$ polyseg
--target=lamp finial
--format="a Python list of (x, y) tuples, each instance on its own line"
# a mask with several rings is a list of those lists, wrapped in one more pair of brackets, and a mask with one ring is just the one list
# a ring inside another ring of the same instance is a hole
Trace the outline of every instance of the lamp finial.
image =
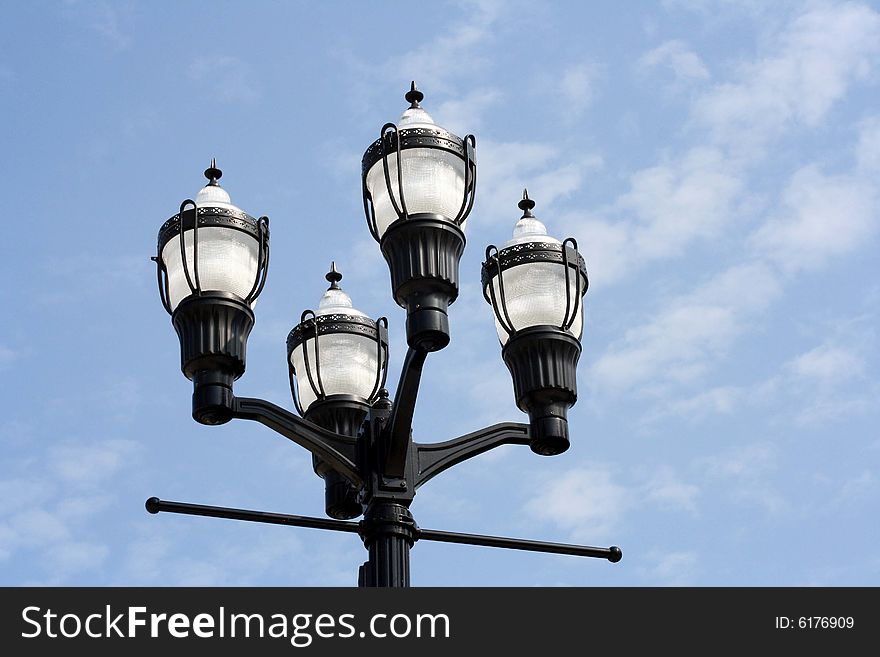
[(416, 88), (416, 81), (412, 81), (410, 91), (405, 94), (405, 100), (411, 103), (410, 108), (418, 108), (420, 107), (419, 103), (424, 99), (424, 94)]
[(222, 172), (216, 165), (216, 159), (212, 158), (210, 167), (205, 170), (204, 173), (205, 176), (209, 181), (208, 185), (213, 186), (219, 186), (218, 180), (222, 177)]
[(338, 284), (343, 278), (342, 274), (338, 272), (336, 268), (335, 261), (332, 261), (330, 271), (325, 275), (325, 279), (332, 284), (329, 289), (340, 289)]
[(527, 189), (523, 189), (523, 195), (522, 199), (518, 204), (518, 206), (524, 213), (522, 218), (533, 218), (534, 216), (531, 211), (536, 205), (534, 201), (529, 198), (528, 194)]

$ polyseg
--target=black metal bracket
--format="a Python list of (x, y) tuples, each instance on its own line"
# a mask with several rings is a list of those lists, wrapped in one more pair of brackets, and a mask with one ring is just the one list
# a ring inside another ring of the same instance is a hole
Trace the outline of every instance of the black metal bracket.
[(257, 421), (313, 453), (330, 466), (348, 479), (356, 486), (362, 485), (364, 481), (356, 462), (356, 439), (340, 435), (311, 423), (276, 405), (260, 399), (235, 397), (233, 401), (232, 417)]
[(438, 474), (463, 461), (500, 446), (509, 444), (528, 445), (530, 440), (529, 425), (521, 423), (506, 422), (493, 425), (444, 442), (423, 444), (414, 442), (416, 457), (416, 476), (415, 487), (419, 487)]
[[(362, 538), (365, 533), (364, 521), (358, 522), (340, 521), (306, 516), (292, 515), (161, 500), (152, 496), (145, 503), (146, 510), (152, 514), (163, 512), (230, 519), (271, 524), (303, 527), (359, 534)], [(598, 558), (606, 559), (613, 563), (619, 562), (623, 554), (619, 547), (613, 546), (606, 548), (474, 534), (460, 533), (426, 529), (415, 527), (415, 540), (424, 540), (490, 547)]]

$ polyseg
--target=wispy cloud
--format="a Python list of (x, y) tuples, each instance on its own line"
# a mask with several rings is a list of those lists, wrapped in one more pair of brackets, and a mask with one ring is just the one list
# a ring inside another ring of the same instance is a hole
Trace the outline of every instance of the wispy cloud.
[[(523, 188), (529, 188), (530, 196), (537, 201), (536, 215), (540, 217), (556, 202), (576, 192), (580, 187), (586, 172), (602, 168), (602, 158), (592, 153), (582, 154), (577, 158), (562, 160), (563, 151), (560, 147), (545, 143), (527, 142), (501, 142), (483, 139), (478, 146), (480, 195), (473, 213), (479, 216), (481, 224), (494, 223), (503, 223), (512, 227), (521, 213), (517, 208), (517, 203), (521, 198)], [(565, 226), (565, 221), (559, 221), (555, 224), (561, 232)]]
[(791, 504), (771, 481), (769, 475), (776, 471), (778, 460), (778, 448), (768, 443), (755, 443), (746, 445), (738, 445), (713, 456), (695, 459), (694, 467), (703, 474), (707, 486), (720, 486), (731, 502), (740, 505), (758, 507), (770, 516), (776, 516), (791, 510)]
[(778, 296), (781, 288), (776, 274), (762, 263), (749, 263), (734, 266), (710, 279), (693, 292), (667, 301), (663, 309), (647, 322), (626, 331), (622, 339), (614, 343), (592, 366), (591, 380), (597, 389), (616, 388), (686, 382), (702, 376), (713, 361), (724, 354), (735, 339), (751, 326), (749, 320)]
[(29, 460), (20, 467), (18, 476), (0, 480), (0, 560), (12, 558), (15, 554), (28, 554), (42, 566), (33, 573), (41, 572), (42, 579), (31, 583), (59, 585), (84, 572), (96, 571), (110, 554), (106, 543), (93, 540), (90, 524), (113, 503), (114, 496), (104, 493), (105, 487), (131, 464), (138, 449), (137, 444), (127, 440), (105, 440), (83, 444), (71, 442), (61, 446), (49, 448), (39, 461)]
[(525, 505), (525, 512), (538, 520), (551, 523), (569, 532), (572, 537), (578, 540), (589, 540), (604, 539), (613, 533), (634, 501), (632, 492), (617, 481), (612, 470), (606, 467), (592, 466), (573, 469), (544, 482), (535, 489), (541, 491)]
[(676, 87), (683, 88), (695, 82), (700, 82), (711, 78), (710, 74), (700, 57), (683, 42), (679, 40), (669, 40), (642, 55), (637, 62), (637, 68), (644, 74), (655, 74), (659, 71), (669, 70), (672, 74), (673, 83)]
[(76, 0), (65, 0), (63, 11), (67, 17), (96, 34), (107, 43), (119, 51), (130, 47), (133, 42), (135, 7), (131, 2), (122, 0), (113, 2), (104, 1), (83, 3)]
[(3, 345), (0, 345), (0, 370), (4, 369), (13, 363), (18, 358), (19, 354), (12, 349)]
[(116, 439), (90, 445), (67, 444), (51, 448), (49, 455), (49, 466), (62, 481), (79, 486), (91, 488), (116, 474), (123, 466), (131, 461), (138, 448), (138, 444), (133, 441)]
[(865, 366), (864, 359), (851, 348), (826, 343), (798, 356), (790, 361), (787, 366), (794, 376), (805, 379), (812, 384), (834, 384), (854, 377), (858, 377), (864, 372)]
[(591, 104), (596, 93), (596, 86), (601, 74), (601, 68), (594, 62), (587, 61), (578, 63), (568, 67), (562, 73), (559, 84), (565, 110), (564, 119), (570, 123), (578, 119)]
[(482, 128), (483, 120), (488, 110), (502, 100), (502, 95), (498, 90), (490, 88), (481, 88), (462, 96), (443, 101), (431, 113), (436, 122), (456, 134), (463, 135), (477, 132)]
[(494, 41), (496, 24), (503, 14), (503, 3), (487, 0), (471, 0), (460, 3), (464, 14), (463, 19), (450, 24), (448, 29), (441, 32), (433, 39), (388, 60), (379, 66), (379, 72), (383, 79), (417, 80), (421, 86), (435, 93), (447, 94), (456, 91), (463, 74), (472, 75), (486, 71), (492, 60), (489, 47)]
[(880, 14), (866, 5), (854, 3), (836, 4), (819, 3), (813, 5), (794, 19), (778, 38), (778, 48), (752, 61), (741, 65), (737, 80), (718, 84), (698, 100), (694, 108), (695, 121), (709, 128), (717, 140), (738, 151), (761, 149), (785, 129), (794, 125), (815, 126), (823, 120), (832, 106), (844, 96), (853, 81), (865, 77), (876, 66), (880, 52)]
[(814, 165), (808, 165), (793, 174), (783, 194), (783, 210), (756, 231), (751, 238), (751, 243), (757, 252), (791, 272), (820, 267), (833, 257), (846, 254), (863, 245), (877, 231), (877, 190), (875, 181), (856, 175), (825, 175)]
[(201, 85), (207, 93), (211, 95), (217, 100), (222, 102), (251, 104), (259, 100), (260, 94), (251, 72), (246, 63), (238, 57), (226, 55), (199, 56), (189, 65), (189, 74), (190, 78)]
[(669, 466), (657, 468), (657, 470), (644, 485), (644, 495), (646, 500), (655, 503), (664, 508), (675, 510), (683, 510), (694, 514), (697, 509), (696, 501), (700, 493), (699, 487), (694, 484), (682, 481)]
[(873, 116), (863, 120), (860, 124), (859, 129), (859, 140), (857, 148), (857, 167), (859, 171), (866, 175), (876, 175), (880, 168), (880, 116)]
[(646, 565), (640, 568), (644, 577), (651, 582), (668, 586), (683, 586), (692, 585), (696, 578), (699, 558), (697, 553), (693, 551), (668, 551), (654, 550), (646, 554)]
[(610, 205), (590, 213), (580, 211), (567, 213), (560, 219), (569, 232), (583, 236), (583, 250), (591, 268), (591, 276), (605, 286), (634, 275), (654, 262), (682, 256), (689, 247), (702, 241), (718, 238), (737, 214), (744, 182), (741, 172), (728, 161), (720, 150), (695, 146), (679, 157), (673, 157), (653, 166), (636, 171), (629, 178), (628, 189)]
[(625, 478), (611, 465), (594, 464), (589, 466), (576, 467), (538, 482), (534, 488), (540, 492), (524, 504), (524, 511), (536, 521), (551, 524), (567, 532), (573, 540), (590, 541), (608, 538), (621, 529), (634, 509), (650, 506), (666, 513), (696, 513), (700, 490), (697, 485), (681, 480), (670, 466), (661, 466), (650, 472), (642, 471)]

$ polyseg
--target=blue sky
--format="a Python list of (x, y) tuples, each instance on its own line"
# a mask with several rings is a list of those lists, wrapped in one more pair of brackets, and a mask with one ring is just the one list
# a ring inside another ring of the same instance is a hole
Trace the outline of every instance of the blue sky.
[(880, 201), (880, 5), (862, 2), (481, 2), (235, 3), (11, 2), (4, 9), (0, 63), (0, 178), (10, 231), (2, 245), (0, 373), (4, 382), (0, 436), (0, 583), (108, 585), (352, 585), (365, 552), (355, 536), (143, 512), (147, 496), (321, 516), (324, 485), (312, 474), (309, 454), (262, 427), (242, 421), (211, 429), (189, 419), (191, 386), (179, 372), (178, 341), (158, 299), (152, 262), (157, 229), (204, 182), (201, 172), (215, 156), (233, 203), (272, 220), (272, 260), (238, 393), (292, 406), (286, 381), (285, 337), (303, 309), (317, 305), (330, 259), (335, 259), (357, 308), (390, 318), (394, 381), (404, 352), (403, 313), (390, 299), (387, 268), (363, 222), (359, 159), (384, 122), (398, 119), (411, 78), (426, 92), (423, 105), (442, 126), (477, 136), (478, 190), (462, 266), (462, 294), (451, 310), (452, 344), (428, 361), (414, 430), (419, 441), (442, 440), (496, 421), (521, 420), (478, 278), (482, 251), (510, 236), (523, 186), (537, 202), (536, 214), (556, 237), (577, 237), (591, 277), (570, 452), (552, 459), (510, 446), (461, 465), (421, 489), (412, 508), (421, 527), (623, 547), (622, 563), (420, 542), (412, 552), (414, 585), (879, 585), (880, 436), (878, 208)]

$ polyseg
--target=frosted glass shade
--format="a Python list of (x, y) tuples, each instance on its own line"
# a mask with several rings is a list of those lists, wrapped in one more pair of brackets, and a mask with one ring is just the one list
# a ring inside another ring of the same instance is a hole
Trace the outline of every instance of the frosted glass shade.
[(579, 255), (572, 258), (568, 266), (568, 295), (566, 291), (566, 266), (558, 256), (564, 253), (567, 246), (548, 234), (545, 225), (530, 213), (534, 204), (525, 194), (519, 206), (525, 213), (515, 224), (512, 238), (505, 243), (498, 255), (498, 263), (505, 266), (501, 272), (503, 279), (503, 307), (498, 268), (486, 284), (486, 298), (491, 302), (494, 292), (495, 306), (493, 310), (497, 334), (502, 344), (506, 344), (510, 336), (504, 325), (505, 323), (516, 332), (533, 326), (549, 325), (561, 328), (571, 320), (569, 332), (580, 340), (583, 329), (583, 307), (582, 298), (587, 286), (586, 274), (579, 271)]
[[(243, 299), (250, 293), (257, 278), (259, 262), (259, 245), (257, 239), (241, 230), (214, 226), (199, 226), (198, 231), (198, 265), (199, 281), (203, 292), (218, 291), (232, 293)], [(181, 301), (192, 293), (185, 276), (180, 250), (180, 236), (176, 235), (166, 243), (161, 254), (167, 270), (170, 307), (173, 311)], [(194, 230), (190, 229), (184, 232), (185, 255), (190, 277), (195, 285), (196, 264), (194, 260), (193, 237)]]
[[(334, 283), (321, 297), (315, 319), (321, 331), (317, 339), (317, 350), (314, 336), (307, 338), (290, 350), (290, 361), (296, 378), (300, 405), (304, 411), (317, 400), (322, 389), (325, 396), (338, 395), (351, 395), (368, 401), (377, 390), (377, 381), (385, 362), (380, 362), (379, 347), (375, 333), (366, 335), (364, 329), (378, 330), (377, 324), (364, 313), (354, 307), (348, 294)], [(333, 324), (336, 330), (324, 332), (325, 322)], [(306, 324), (302, 324), (293, 331), (298, 332)], [(348, 324), (349, 331), (342, 329)], [(308, 334), (315, 333), (313, 327)]]
[[(566, 319), (566, 295), (565, 268), (561, 263), (551, 262), (532, 262), (514, 266), (503, 271), (504, 297), (509, 318), (513, 329), (518, 331), (528, 327), (542, 325), (561, 326)], [(569, 319), (576, 299), (578, 300), (578, 309), (569, 332), (580, 340), (583, 328), (583, 306), (581, 295), (584, 290), (585, 280), (581, 277), (581, 290), (577, 289), (578, 274), (574, 267), (569, 267), (569, 290), (571, 306), (569, 310)], [(501, 309), (501, 292), (497, 275), (490, 281), (498, 307), (497, 313), (504, 313)], [(510, 336), (495, 314), (496, 331), (502, 344), (506, 344)]]
[[(465, 161), (453, 153), (434, 148), (410, 148), (401, 150), (403, 193), (408, 214), (429, 213), (442, 215), (451, 221), (457, 216), (461, 208), (465, 192)], [(371, 197), (375, 214), (377, 231), (380, 238), (391, 224), (399, 218), (391, 202), (391, 193), (400, 208), (400, 192), (398, 184), (398, 159), (396, 152), (388, 155), (388, 165), (391, 188), (390, 194), (386, 183), (383, 164), (381, 159), (370, 168), (366, 177), (366, 186)], [(463, 231), (465, 222), (460, 225)]]
[(319, 397), (310, 383), (306, 369), (304, 350), (308, 350), (309, 370), (316, 386), (318, 386), (318, 375), (316, 364), (320, 358), (320, 381), (326, 396), (340, 394), (353, 395), (367, 400), (373, 394), (380, 365), (376, 340), (367, 336), (350, 333), (326, 333), (318, 336), (318, 350), (316, 351), (314, 338), (308, 339), (292, 350), (290, 360), (296, 375), (300, 403), (305, 411)]

